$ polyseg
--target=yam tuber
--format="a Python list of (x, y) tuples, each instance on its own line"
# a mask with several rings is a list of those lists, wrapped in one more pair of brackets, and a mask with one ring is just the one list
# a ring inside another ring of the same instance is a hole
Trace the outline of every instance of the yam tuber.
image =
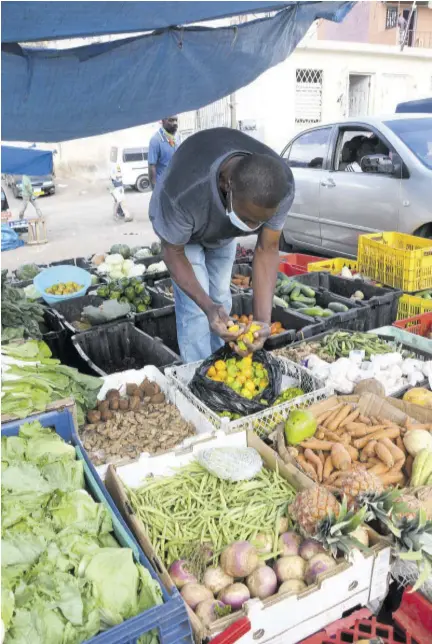
[(394, 465), (394, 459), (391, 453), (386, 445), (380, 439), (375, 446), (375, 452), (377, 456), (390, 470)]
[(331, 452), (332, 459), (334, 467), (338, 470), (345, 471), (349, 469), (352, 462), (351, 460), (351, 456), (343, 445), (339, 443), (334, 443)]
[(319, 457), (310, 449), (305, 449), (304, 455), (307, 461), (311, 463), (317, 473), (318, 481), (322, 483), (323, 477), (323, 466), (321, 461)]
[(326, 481), (329, 477), (331, 474), (333, 470), (333, 463), (332, 459), (331, 454), (327, 456), (324, 466), (323, 471), (323, 480)]
[(340, 409), (334, 419), (329, 422), (327, 426), (330, 431), (335, 431), (340, 425), (349, 415), (352, 410), (351, 404), (346, 404)]

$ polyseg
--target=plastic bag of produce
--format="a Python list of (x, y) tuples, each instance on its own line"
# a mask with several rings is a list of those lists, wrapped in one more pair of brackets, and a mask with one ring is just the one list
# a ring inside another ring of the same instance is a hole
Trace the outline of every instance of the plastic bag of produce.
[(196, 460), (212, 474), (217, 477), (224, 480), (228, 480), (233, 482), (237, 481), (250, 480), (258, 474), (263, 465), (261, 457), (255, 449), (250, 447), (242, 448), (227, 447), (223, 448), (214, 448), (204, 449), (198, 452)]
[(213, 411), (219, 413), (226, 411), (243, 415), (248, 415), (256, 413), (265, 409), (272, 405), (280, 393), (282, 378), (280, 363), (269, 353), (263, 350), (257, 351), (253, 354), (253, 360), (262, 364), (267, 372), (268, 386), (254, 398), (249, 399), (237, 393), (223, 383), (214, 381), (207, 377), (207, 370), (217, 361), (238, 358), (237, 354), (226, 345), (202, 362), (196, 371), (189, 386), (193, 394)]

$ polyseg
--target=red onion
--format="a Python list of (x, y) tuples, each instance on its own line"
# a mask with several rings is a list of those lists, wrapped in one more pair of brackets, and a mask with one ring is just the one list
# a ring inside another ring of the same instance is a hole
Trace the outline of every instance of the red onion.
[(231, 606), (232, 610), (234, 611), (238, 610), (242, 607), (244, 603), (250, 599), (250, 594), (249, 590), (245, 584), (239, 583), (235, 583), (225, 588), (219, 593), (217, 598), (222, 602), (227, 605)]
[(188, 561), (184, 560), (175, 560), (170, 566), (168, 570), (170, 576), (177, 588), (180, 589), (187, 583), (197, 583), (198, 581), (196, 577), (187, 570)]
[(278, 545), (279, 550), (282, 550), (282, 556), (297, 555), (299, 554), (299, 547), (301, 543), (302, 539), (300, 535), (293, 531), (288, 531), (281, 534), (279, 538)]
[(307, 585), (311, 585), (316, 583), (318, 575), (322, 574), (336, 567), (337, 565), (336, 561), (330, 556), (325, 554), (317, 554), (309, 561), (305, 572), (304, 579)]
[(243, 578), (253, 572), (257, 566), (258, 562), (258, 556), (255, 547), (247, 541), (238, 541), (225, 548), (220, 557), (220, 565), (225, 573), (235, 578)]
[(306, 538), (303, 542), (300, 547), (298, 554), (304, 559), (308, 561), (317, 554), (324, 553), (325, 551), (322, 545), (317, 540), (310, 538)]
[(279, 582), (283, 582), (292, 579), (298, 579), (303, 580), (306, 566), (306, 562), (300, 557), (295, 555), (285, 556), (277, 560), (274, 566), (275, 573)]
[(232, 576), (226, 574), (220, 566), (216, 567), (209, 567), (206, 571), (204, 575), (203, 582), (206, 587), (215, 595), (227, 586), (233, 584), (234, 580)]
[(186, 602), (194, 611), (198, 604), (202, 602), (210, 599), (214, 599), (213, 595), (209, 589), (202, 585), (197, 583), (186, 583), (181, 590), (181, 594), (185, 602)]
[(215, 609), (217, 608), (221, 609), (221, 613), (225, 609), (227, 615), (230, 611), (230, 607), (228, 607), (220, 601), (213, 599), (212, 600), (208, 599), (198, 604), (195, 610), (196, 615), (198, 616), (203, 623), (205, 627), (208, 627), (215, 621), (220, 618), (220, 613), (218, 614)]
[(269, 597), (275, 593), (277, 588), (277, 578), (275, 573), (269, 566), (266, 566), (255, 569), (246, 579), (246, 583), (252, 597), (256, 597), (263, 599)]

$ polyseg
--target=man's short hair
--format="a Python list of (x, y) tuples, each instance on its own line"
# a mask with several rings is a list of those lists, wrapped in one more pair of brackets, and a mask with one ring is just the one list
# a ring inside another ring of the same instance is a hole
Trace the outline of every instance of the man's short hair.
[(284, 160), (264, 154), (250, 154), (242, 158), (234, 168), (231, 178), (231, 185), (236, 198), (246, 201), (265, 208), (276, 208), (286, 196), (294, 190), (294, 181), (292, 172)]

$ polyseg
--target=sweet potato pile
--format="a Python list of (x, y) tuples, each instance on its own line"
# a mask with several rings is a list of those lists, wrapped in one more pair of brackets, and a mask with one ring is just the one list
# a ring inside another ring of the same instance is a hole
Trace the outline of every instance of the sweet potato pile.
[(384, 487), (389, 486), (406, 484), (411, 475), (413, 459), (408, 453), (404, 445), (403, 438), (406, 431), (425, 427), (408, 420), (403, 427), (388, 418), (362, 415), (356, 404), (342, 403), (316, 417), (318, 425), (315, 436), (295, 446), (286, 446), (282, 428), (277, 434), (277, 448), (280, 456), (286, 461), (290, 461), (294, 458), (298, 466), (315, 481), (338, 488), (338, 479), (347, 472), (361, 469), (365, 469), (379, 477)]

